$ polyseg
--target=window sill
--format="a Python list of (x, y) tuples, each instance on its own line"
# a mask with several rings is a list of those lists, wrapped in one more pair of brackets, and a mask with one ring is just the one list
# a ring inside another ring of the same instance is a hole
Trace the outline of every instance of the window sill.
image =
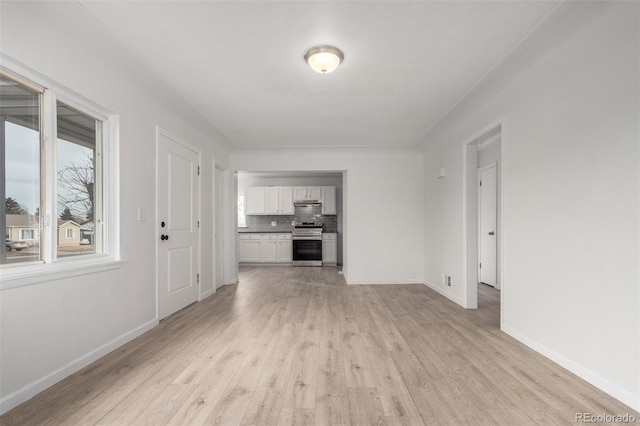
[(109, 271), (121, 268), (124, 265), (125, 261), (110, 258), (94, 259), (88, 260), (82, 260), (49, 264), (28, 265), (0, 270), (0, 291), (63, 279)]

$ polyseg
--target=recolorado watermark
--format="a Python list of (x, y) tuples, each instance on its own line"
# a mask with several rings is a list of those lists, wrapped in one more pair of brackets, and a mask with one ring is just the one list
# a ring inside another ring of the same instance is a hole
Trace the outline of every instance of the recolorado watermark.
[(597, 424), (625, 424), (636, 423), (637, 419), (634, 415), (629, 413), (623, 414), (592, 413), (582, 412), (584, 413), (575, 413), (575, 423), (582, 423), (586, 424), (590, 423)]

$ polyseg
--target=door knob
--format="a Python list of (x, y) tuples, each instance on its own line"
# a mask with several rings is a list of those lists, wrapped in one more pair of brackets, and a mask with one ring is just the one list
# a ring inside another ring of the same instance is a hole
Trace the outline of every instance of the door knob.
[(495, 235), (495, 232), (492, 231), (487, 234), (489, 235)]

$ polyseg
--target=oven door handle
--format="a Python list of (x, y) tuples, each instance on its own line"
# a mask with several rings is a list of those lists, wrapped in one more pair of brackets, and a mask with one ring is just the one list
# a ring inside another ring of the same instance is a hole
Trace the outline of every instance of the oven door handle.
[(309, 240), (314, 241), (314, 240), (318, 241), (322, 241), (322, 237), (315, 237), (317, 236), (310, 237), (306, 237), (300, 236), (302, 237), (292, 237), (293, 242), (294, 241), (299, 240)]

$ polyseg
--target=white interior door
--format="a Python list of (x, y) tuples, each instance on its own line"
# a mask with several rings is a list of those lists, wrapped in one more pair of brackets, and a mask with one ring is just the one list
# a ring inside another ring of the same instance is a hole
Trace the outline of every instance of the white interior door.
[(492, 164), (478, 170), (479, 184), (479, 191), (478, 195), (479, 201), (479, 278), (480, 282), (496, 287), (497, 271), (497, 192), (496, 165)]
[(158, 215), (157, 231), (158, 257), (157, 262), (158, 276), (158, 314), (161, 319), (181, 309), (197, 300), (199, 289), (199, 231), (198, 227), (199, 205), (199, 154), (159, 131), (157, 138), (158, 155), (157, 160), (157, 209)]
[(215, 172), (215, 287), (218, 288), (224, 285), (224, 257), (223, 253), (224, 239), (223, 219), (224, 203), (223, 204), (224, 172), (216, 167)]

